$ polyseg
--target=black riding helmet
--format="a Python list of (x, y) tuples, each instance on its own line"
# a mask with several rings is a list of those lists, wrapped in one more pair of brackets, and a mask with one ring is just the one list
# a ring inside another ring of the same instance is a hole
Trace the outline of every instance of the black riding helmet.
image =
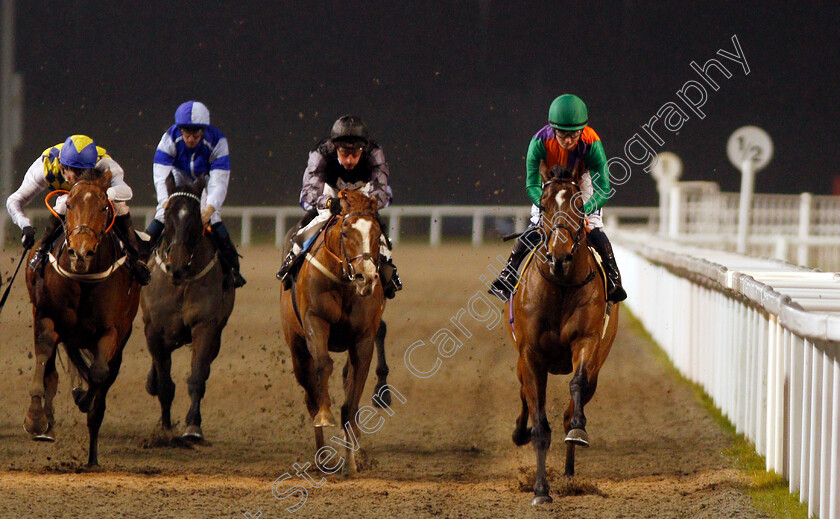
[(360, 117), (353, 115), (344, 115), (335, 121), (331, 131), (330, 140), (335, 146), (344, 145), (364, 147), (368, 144), (369, 138), (368, 129), (362, 121)]

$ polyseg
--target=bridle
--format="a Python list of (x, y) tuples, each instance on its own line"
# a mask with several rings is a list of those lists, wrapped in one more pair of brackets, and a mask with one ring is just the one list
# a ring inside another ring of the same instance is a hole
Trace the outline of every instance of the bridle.
[[(62, 220), (62, 225), (64, 229), (65, 239), (65, 245), (69, 247), (70, 240), (73, 235), (82, 233), (90, 235), (94, 240), (97, 246), (102, 241), (104, 237), (112, 228), (115, 222), (116, 216), (116, 212), (112, 201), (106, 197), (111, 215), (111, 220), (108, 226), (98, 232), (88, 225), (83, 223), (76, 226), (68, 230), (66, 220)], [(82, 180), (75, 183), (73, 187), (70, 191), (64, 190), (55, 190), (48, 194), (45, 200), (47, 207), (56, 218), (60, 218), (59, 215), (49, 203), (50, 199), (57, 195), (66, 194), (69, 196), (75, 187), (79, 185), (89, 185), (97, 187), (105, 191), (103, 188), (94, 182)]]
[(338, 261), (341, 269), (341, 279), (348, 284), (354, 281), (353, 277), (355, 272), (354, 262), (369, 260), (373, 261), (377, 271), (379, 267), (379, 257), (374, 258), (373, 254), (369, 252), (365, 252), (357, 255), (351, 258), (347, 256), (345, 243), (347, 236), (345, 229), (348, 223), (348, 219), (350, 216), (368, 218), (379, 227), (378, 220), (375, 213), (371, 211), (356, 211), (340, 215), (334, 216), (327, 224), (327, 228), (335, 224), (337, 219), (341, 218), (339, 225), (339, 255), (329, 249), (325, 238), (323, 244), (325, 250)]
[[(201, 197), (193, 193), (185, 191), (176, 191), (168, 196), (167, 201), (168, 202), (172, 199), (178, 197), (183, 197), (191, 199), (197, 202), (200, 208), (201, 201)], [(155, 255), (160, 259), (159, 263), (166, 265), (168, 260), (169, 253), (172, 247), (171, 242), (164, 250), (160, 251)], [(192, 265), (197, 247), (189, 247), (190, 255), (185, 267), (189, 269)], [(202, 224), (202, 237), (206, 229)], [(164, 268), (164, 271), (168, 273), (168, 269)]]
[[(545, 207), (540, 205), (540, 224), (541, 230), (545, 233), (544, 242), (547, 245), (552, 236), (559, 230), (564, 230), (569, 234), (573, 241), (570, 255), (574, 257), (585, 237), (585, 216), (581, 213), (579, 219), (579, 223), (577, 229), (575, 230), (566, 225), (563, 219), (559, 222), (552, 226), (546, 227), (552, 223), (545, 216)], [(578, 283), (567, 284), (547, 274), (538, 266), (537, 269), (542, 277), (553, 284), (566, 288), (578, 288), (584, 286), (594, 279), (596, 272), (595, 270), (591, 270), (584, 280)], [(579, 193), (581, 188), (573, 179), (564, 179), (554, 178), (542, 183), (543, 193), (548, 185), (554, 183), (560, 183), (569, 184), (576, 187)]]
[[(548, 241), (553, 234), (559, 230), (565, 230), (573, 240), (571, 255), (575, 255), (579, 248), (585, 233), (585, 216), (580, 213), (579, 223), (577, 229), (575, 230), (566, 225), (564, 219), (548, 228), (545, 234), (545, 240)], [(545, 187), (553, 183), (560, 183), (571, 184), (579, 189), (578, 184), (572, 180), (568, 179), (552, 179), (543, 183), (542, 187), (545, 191)], [(540, 218), (541, 229), (552, 223), (544, 217), (545, 207), (540, 206), (541, 213)]]

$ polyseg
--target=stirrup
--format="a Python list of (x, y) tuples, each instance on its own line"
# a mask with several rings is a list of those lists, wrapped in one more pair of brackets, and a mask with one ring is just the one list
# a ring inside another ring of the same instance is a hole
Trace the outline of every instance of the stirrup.
[(50, 251), (46, 251), (40, 248), (35, 251), (32, 258), (28, 264), (29, 270), (36, 272), (40, 270), (44, 266), (46, 262), (46, 258)]
[(489, 287), (488, 293), (494, 295), (504, 302), (507, 302), (510, 298), (512, 292), (508, 285), (511, 284), (507, 276), (500, 275)]
[(246, 284), (246, 280), (237, 269), (232, 269), (229, 275), (231, 279), (231, 283), (234, 288), (240, 288)]

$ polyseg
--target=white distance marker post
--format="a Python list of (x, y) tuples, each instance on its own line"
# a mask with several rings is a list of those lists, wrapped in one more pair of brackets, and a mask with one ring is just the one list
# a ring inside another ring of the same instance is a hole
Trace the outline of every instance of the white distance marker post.
[(749, 230), (751, 207), (754, 188), (755, 174), (768, 165), (773, 155), (773, 145), (770, 136), (763, 129), (753, 126), (744, 126), (735, 131), (729, 139), (727, 145), (727, 155), (730, 161), (742, 174), (742, 178), (739, 208), (738, 233), (737, 240), (737, 252), (742, 254), (746, 253), (747, 238)]
[(683, 170), (683, 165), (681, 159), (675, 154), (671, 152), (663, 152), (656, 155), (651, 170), (651, 174), (657, 182), (657, 189), (659, 193), (659, 231), (661, 235), (666, 235), (668, 231), (669, 195), (671, 188), (680, 178)]

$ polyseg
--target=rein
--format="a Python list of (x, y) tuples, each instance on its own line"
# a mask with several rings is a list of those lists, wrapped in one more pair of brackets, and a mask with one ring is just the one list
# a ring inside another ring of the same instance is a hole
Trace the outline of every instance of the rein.
[[(585, 233), (585, 217), (580, 216), (578, 228), (574, 231), (563, 223), (562, 221), (548, 228), (543, 243), (545, 243), (559, 230), (563, 230), (567, 232), (573, 240), (573, 244), (570, 253), (574, 257), (577, 253), (583, 240)], [(584, 286), (593, 280), (596, 275), (596, 269), (591, 269), (589, 274), (579, 283), (565, 283), (546, 273), (539, 267), (543, 263), (538, 261), (537, 269), (542, 277), (553, 284), (560, 287), (567, 288), (579, 288)], [(552, 183), (567, 183), (579, 188), (578, 184), (570, 179), (559, 179), (555, 178), (544, 182), (542, 188)], [(541, 212), (540, 219), (542, 228), (545, 224), (546, 220), (542, 214), (545, 208), (540, 206)]]
[[(351, 258), (347, 257), (345, 250), (345, 239), (347, 235), (343, 230), (348, 218), (352, 216), (369, 217), (378, 224), (376, 217), (376, 213), (369, 211), (356, 211), (334, 216), (327, 222), (324, 232), (324, 237), (322, 243), (324, 250), (338, 262), (341, 269), (341, 279), (336, 276), (325, 266), (314, 257), (313, 253), (307, 253), (307, 259), (321, 272), (335, 282), (347, 285), (353, 283), (353, 263), (357, 261), (362, 261), (369, 260), (373, 261), (377, 268), (379, 267), (378, 262), (373, 260), (373, 255), (370, 253), (362, 253)], [(327, 238), (326, 234), (330, 227), (334, 225), (339, 216), (341, 216), (339, 247), (339, 252), (340, 256), (330, 250), (327, 244)]]
[[(208, 273), (218, 260), (218, 252), (216, 251), (211, 259), (199, 273), (185, 280), (186, 281), (193, 281), (202, 277)], [(191, 199), (201, 204), (201, 197), (193, 193), (185, 191), (175, 191), (167, 197), (167, 202), (176, 197), (183, 197)], [(164, 258), (160, 258), (160, 246), (155, 252), (155, 260), (164, 272), (171, 276), (165, 263)], [(194, 258), (195, 248), (190, 248), (190, 256), (187, 262), (187, 268), (191, 267)], [(202, 224), (202, 237), (206, 232), (206, 227)], [(163, 253), (168, 257), (168, 250)]]

